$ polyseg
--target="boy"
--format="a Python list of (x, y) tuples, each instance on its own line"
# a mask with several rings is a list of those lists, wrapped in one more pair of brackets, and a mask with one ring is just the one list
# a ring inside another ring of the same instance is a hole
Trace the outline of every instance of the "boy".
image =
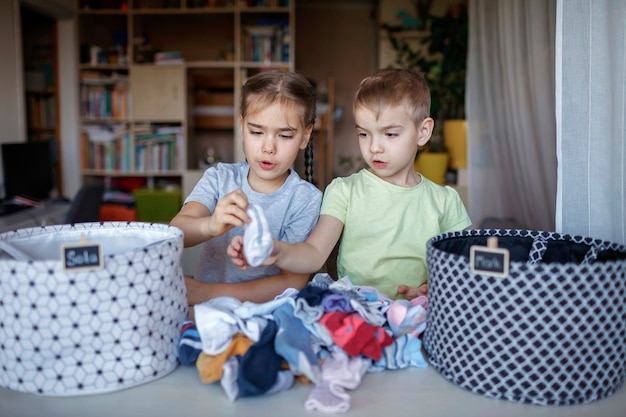
[[(361, 154), (368, 167), (346, 178), (335, 178), (325, 191), (318, 223), (304, 243), (290, 244), (275, 240), (273, 253), (266, 262), (294, 272), (311, 273), (320, 269), (341, 236), (337, 262), (338, 277), (347, 276), (354, 285), (374, 287), (391, 298), (403, 297), (409, 300), (427, 293), (426, 246), (428, 239), (436, 235), (469, 227), (471, 222), (459, 195), (454, 189), (435, 184), (414, 170), (414, 162), (418, 149), (429, 141), (435, 123), (430, 116), (430, 94), (426, 81), (420, 73), (406, 69), (380, 69), (362, 81), (356, 94), (353, 109)], [(244, 270), (248, 267), (243, 255), (241, 239), (235, 237), (227, 250), (235, 265)]]

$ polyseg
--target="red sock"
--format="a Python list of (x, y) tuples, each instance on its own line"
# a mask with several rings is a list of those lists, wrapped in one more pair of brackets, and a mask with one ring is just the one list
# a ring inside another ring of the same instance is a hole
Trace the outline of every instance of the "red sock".
[(358, 313), (330, 312), (325, 314), (320, 318), (320, 322), (328, 329), (334, 342), (348, 354), (353, 357), (357, 357), (361, 354), (376, 360), (380, 359), (382, 352), (382, 348), (393, 342), (391, 338), (381, 327), (368, 324)]

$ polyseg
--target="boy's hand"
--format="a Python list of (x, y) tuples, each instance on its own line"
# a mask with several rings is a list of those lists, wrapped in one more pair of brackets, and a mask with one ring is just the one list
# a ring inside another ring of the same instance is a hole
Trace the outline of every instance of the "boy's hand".
[(418, 287), (410, 287), (406, 285), (401, 285), (398, 287), (397, 294), (404, 296), (405, 299), (410, 300), (422, 295), (426, 296), (428, 291), (427, 284), (424, 284)]
[(228, 256), (231, 257), (232, 262), (241, 270), (245, 271), (248, 267), (248, 264), (246, 260), (244, 255), (243, 236), (237, 234), (231, 241), (226, 251)]
[[(231, 258), (232, 262), (241, 270), (246, 270), (249, 266), (244, 254), (243, 235), (236, 235), (231, 241), (229, 245), (226, 250), (227, 255)], [(264, 261), (262, 265), (272, 265), (276, 262), (277, 256), (280, 246), (279, 240), (274, 239), (273, 251), (268, 258)]]
[(246, 212), (248, 201), (246, 196), (242, 190), (235, 190), (219, 199), (210, 220), (206, 225), (210, 236), (221, 236), (233, 227), (244, 227), (245, 223), (249, 223), (250, 219)]

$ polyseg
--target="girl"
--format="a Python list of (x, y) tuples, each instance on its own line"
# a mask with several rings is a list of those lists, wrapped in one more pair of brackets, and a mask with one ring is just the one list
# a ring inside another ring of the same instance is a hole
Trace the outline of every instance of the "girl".
[(269, 301), (288, 288), (303, 288), (306, 284), (310, 275), (291, 273), (274, 265), (254, 267), (241, 272), (227, 257), (226, 248), (233, 237), (242, 234), (242, 227), (251, 220), (246, 212), (249, 203), (262, 206), (274, 239), (295, 243), (304, 242), (317, 222), (322, 194), (315, 186), (299, 177), (291, 168), (299, 152), (309, 144), (316, 116), (314, 88), (306, 78), (294, 72), (273, 71), (260, 73), (248, 79), (242, 90), (240, 105), (240, 128), (246, 162), (227, 164), (221, 163), (207, 170), (186, 199), (180, 212), (172, 219), (171, 224), (183, 230), (185, 248), (204, 243), (195, 279), (186, 277), (189, 304), (193, 305), (214, 297), (228, 295), (243, 301), (262, 302)]

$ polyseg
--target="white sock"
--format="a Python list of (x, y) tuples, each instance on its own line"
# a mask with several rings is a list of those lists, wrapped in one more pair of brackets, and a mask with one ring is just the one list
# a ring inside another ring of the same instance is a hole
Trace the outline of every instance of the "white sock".
[(251, 222), (247, 224), (244, 229), (244, 255), (249, 265), (254, 267), (262, 264), (272, 252), (273, 248), (273, 239), (264, 213), (261, 207), (254, 204), (250, 204), (247, 210), (247, 214), (251, 217)]

